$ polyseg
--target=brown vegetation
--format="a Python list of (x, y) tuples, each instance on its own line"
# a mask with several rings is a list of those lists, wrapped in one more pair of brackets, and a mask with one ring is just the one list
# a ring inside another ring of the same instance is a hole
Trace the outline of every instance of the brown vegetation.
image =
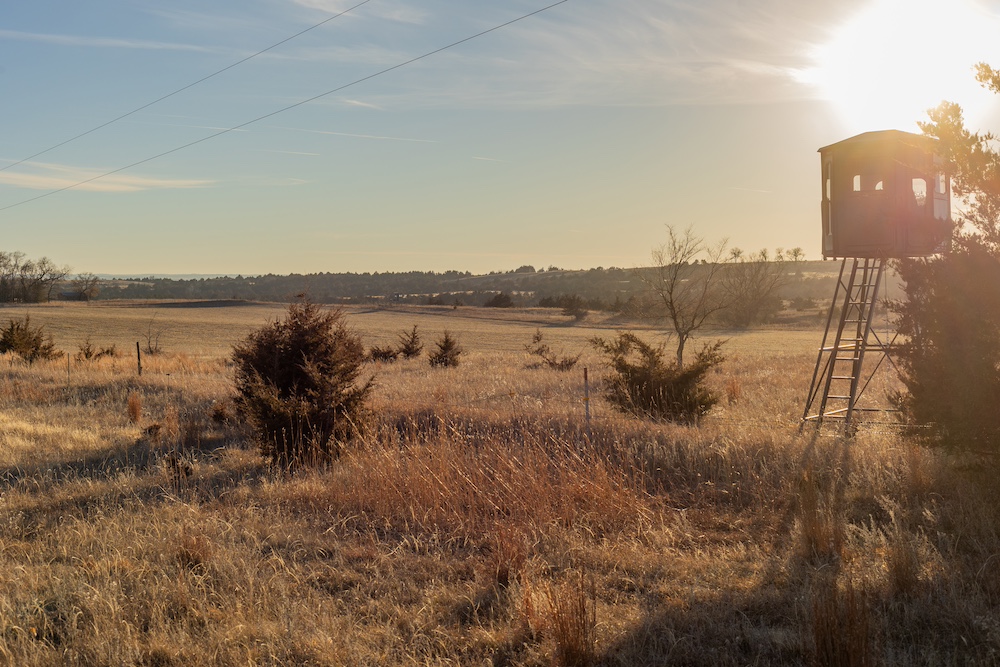
[[(469, 344), (461, 366), (442, 374), (417, 357), (379, 368), (370, 429), (328, 469), (288, 474), (261, 458), (244, 423), (232, 415), (232, 369), (224, 354), (188, 357), (202, 331), (170, 320), (171, 345), (135, 375), (134, 360), (108, 357), (73, 364), (67, 379), (67, 360), (0, 364), (0, 662), (11, 664), (245, 665), (480, 664), (506, 665), (995, 664), (1000, 654), (999, 493), (990, 463), (915, 447), (898, 433), (863, 428), (853, 440), (796, 431), (817, 333), (773, 330), (732, 337), (726, 360), (706, 378), (724, 400), (697, 427), (646, 422), (617, 414), (600, 398), (592, 399), (592, 422), (584, 422), (582, 373), (524, 368), (528, 355), (519, 347), (540, 322), (470, 322), (464, 309), (447, 321)], [(416, 319), (411, 312), (378, 315), (378, 327), (359, 328), (367, 346), (386, 342)], [(556, 345), (577, 345), (595, 330), (545, 329)], [(603, 372), (594, 350), (580, 359), (597, 381)]]

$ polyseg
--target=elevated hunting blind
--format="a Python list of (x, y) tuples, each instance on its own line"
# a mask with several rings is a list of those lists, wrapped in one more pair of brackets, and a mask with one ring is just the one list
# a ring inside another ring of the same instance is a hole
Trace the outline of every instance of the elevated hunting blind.
[[(822, 251), (824, 258), (843, 258), (803, 416), (803, 422), (841, 421), (847, 433), (852, 430), (857, 412), (881, 412), (885, 409), (860, 406), (859, 400), (884, 360), (888, 359), (893, 340), (882, 340), (873, 326), (886, 259), (929, 256), (946, 250), (952, 229), (950, 210), (950, 182), (944, 170), (944, 161), (935, 153), (935, 139), (894, 129), (860, 134), (820, 149), (822, 172)], [(863, 375), (865, 352), (872, 349), (881, 355), (870, 374)]]
[(944, 172), (942, 159), (934, 154), (934, 138), (896, 130), (886, 130), (861, 134), (820, 149), (822, 169), (822, 250), (824, 257), (898, 258), (928, 256), (941, 251), (951, 232), (950, 207), (950, 183)]

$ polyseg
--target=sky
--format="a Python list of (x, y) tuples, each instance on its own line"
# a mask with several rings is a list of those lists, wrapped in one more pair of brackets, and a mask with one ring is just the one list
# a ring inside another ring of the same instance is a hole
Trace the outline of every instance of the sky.
[(801, 247), (809, 258), (819, 258), (819, 148), (861, 132), (893, 128), (915, 132), (927, 109), (945, 99), (962, 104), (971, 129), (1000, 131), (1000, 100), (976, 86), (971, 67), (980, 60), (1000, 65), (1000, 1), (860, 0), (810, 4), (796, 0), (420, 0), (173, 0), (37, 0), (2, 4), (0, 17), (0, 249), (47, 257), (78, 272), (125, 275), (508, 270), (522, 266), (575, 268), (644, 266), (671, 226), (748, 250)]

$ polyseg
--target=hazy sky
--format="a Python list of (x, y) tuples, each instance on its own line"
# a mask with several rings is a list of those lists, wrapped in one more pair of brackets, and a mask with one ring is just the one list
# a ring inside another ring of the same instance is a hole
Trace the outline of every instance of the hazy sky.
[[(973, 128), (1000, 130), (997, 100), (977, 88), (970, 69), (978, 59), (1000, 64), (1000, 2), (897, 0), (806, 2), (798, 0), (570, 0), (488, 34), (366, 80), (360, 80), (547, 6), (553, 0), (370, 0), (337, 19), (82, 138), (38, 153), (204, 78), (357, 4), (360, 0), (89, 0), (6, 1), (0, 9), (0, 250), (19, 250), (96, 273), (261, 273), (428, 270), (504, 271), (525, 264), (579, 268), (646, 264), (669, 223), (747, 249), (801, 246), (811, 258), (819, 253), (819, 147), (867, 130), (894, 128), (914, 131), (925, 110), (944, 98), (962, 103)], [(143, 163), (62, 192), (48, 193), (139, 162)], [(236, 125), (237, 130), (176, 150)]]

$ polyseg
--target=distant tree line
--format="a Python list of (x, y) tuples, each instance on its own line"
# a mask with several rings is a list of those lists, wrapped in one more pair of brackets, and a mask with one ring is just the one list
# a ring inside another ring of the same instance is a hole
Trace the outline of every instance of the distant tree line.
[(28, 259), (23, 252), (0, 251), (0, 303), (36, 303), (48, 301), (53, 298), (60, 283), (65, 280), (70, 271), (69, 267), (57, 265), (46, 256), (36, 260)]
[[(327, 304), (369, 304), (392, 303), (446, 306), (483, 306), (489, 304), (499, 307), (551, 307), (563, 309), (615, 312), (636, 316), (653, 306), (643, 279), (652, 269), (596, 268), (581, 270), (550, 269), (535, 271), (529, 265), (510, 271), (478, 275), (457, 271), (434, 272), (335, 273), (247, 276), (183, 279), (143, 277), (103, 282), (98, 299), (228, 299), (258, 301), (287, 302), (297, 294), (308, 293), (314, 302)], [(827, 299), (832, 290), (835, 273), (821, 277), (799, 275), (780, 290), (785, 298), (801, 297)], [(742, 270), (750, 270), (760, 264), (746, 261)], [(799, 272), (800, 261), (785, 263)], [(810, 268), (810, 274), (822, 273), (823, 266)]]

